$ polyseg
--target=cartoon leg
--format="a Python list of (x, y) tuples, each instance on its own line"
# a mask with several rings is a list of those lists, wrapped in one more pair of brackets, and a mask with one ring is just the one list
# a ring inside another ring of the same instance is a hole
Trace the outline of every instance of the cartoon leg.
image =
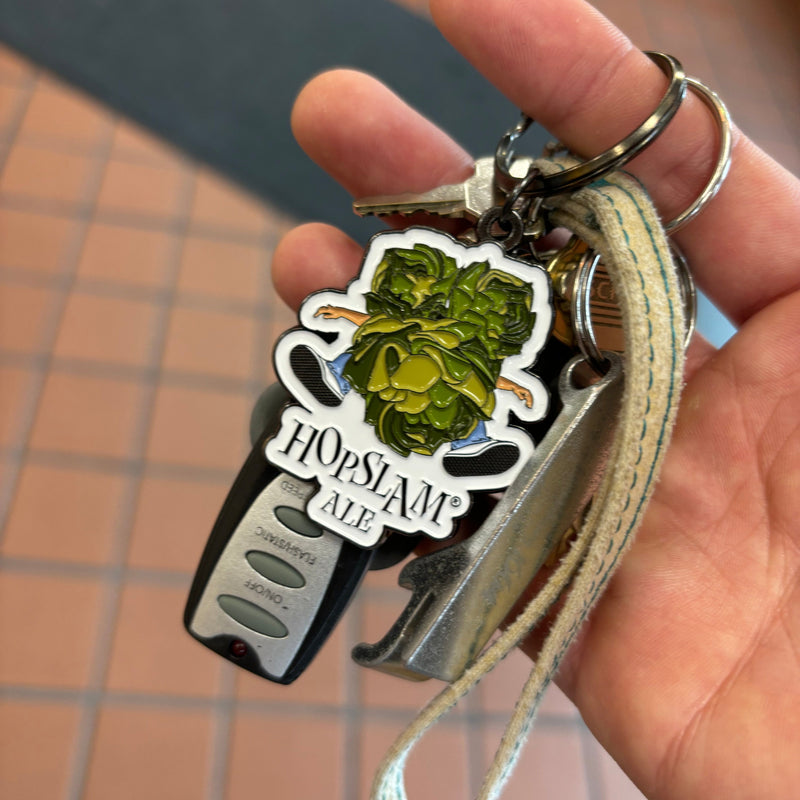
[(349, 381), (344, 377), (342, 373), (345, 366), (351, 358), (351, 353), (346, 352), (341, 354), (332, 361), (327, 364), (328, 368), (331, 372), (336, 380), (342, 395), (347, 394), (351, 388)]
[(341, 404), (343, 397), (350, 389), (350, 385), (340, 373), (351, 356), (347, 353), (343, 353), (331, 362), (327, 362), (310, 346), (303, 344), (299, 344), (292, 349), (289, 358), (291, 369), (300, 381), (319, 403), (328, 407), (335, 407)]
[(512, 442), (501, 441), (488, 438), (484, 421), (480, 421), (469, 437), (451, 442), (451, 451), (443, 457), (443, 465), (446, 472), (455, 477), (470, 477), (501, 474), (513, 466), (519, 457), (519, 447)]

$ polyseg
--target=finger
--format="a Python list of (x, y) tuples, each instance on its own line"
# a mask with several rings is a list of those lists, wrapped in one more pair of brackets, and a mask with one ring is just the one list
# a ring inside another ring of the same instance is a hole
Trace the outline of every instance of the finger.
[[(591, 156), (622, 139), (653, 111), (664, 89), (665, 79), (660, 70), (584, 0), (541, 0), (509, 6), (506, 0), (431, 0), (431, 12), (444, 35), (516, 104), (579, 154)], [(777, 298), (799, 289), (800, 264), (793, 241), (779, 233), (793, 230), (800, 218), (800, 193), (796, 180), (737, 132), (729, 177), (718, 196), (678, 237), (701, 286), (737, 325)], [(653, 195), (666, 220), (687, 206), (701, 189), (715, 161), (716, 135), (708, 110), (691, 94), (667, 130), (632, 166)]]
[(318, 223), (309, 223), (295, 228), (285, 235), (276, 248), (272, 262), (273, 283), (280, 296), (292, 309), (297, 310), (305, 297), (312, 292), (327, 288), (343, 288), (356, 273), (361, 261), (362, 247), (335, 227)]
[(338, 70), (315, 77), (300, 93), (292, 113), (292, 128), (297, 141), (310, 157), (356, 197), (387, 193), (422, 191), (469, 177), (474, 163), (465, 151), (431, 122), (411, 109), (381, 83), (363, 74), (345, 70)]

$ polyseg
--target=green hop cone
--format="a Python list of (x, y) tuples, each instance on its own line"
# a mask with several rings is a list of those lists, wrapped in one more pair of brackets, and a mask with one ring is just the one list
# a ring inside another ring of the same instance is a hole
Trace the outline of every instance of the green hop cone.
[(387, 250), (374, 275), (370, 293), (366, 294), (367, 311), (370, 315), (382, 313), (398, 318), (415, 317), (440, 318), (444, 315), (448, 296), (458, 273), (456, 261), (437, 249), (419, 243), (410, 249), (393, 248)]
[(432, 320), (421, 318), (402, 320), (376, 315), (362, 325), (355, 335), (350, 358), (342, 374), (366, 400), (366, 421), (374, 426), (379, 439), (404, 457), (413, 452), (430, 455), (443, 443), (467, 437), (474, 429), (480, 419), (490, 419), (495, 406), (494, 389), (496, 380), (492, 366), (484, 359), (459, 349), (465, 338), (473, 338), (474, 327), (451, 319)]
[(452, 289), (447, 311), (455, 318), (474, 324), (476, 328), (476, 334), (492, 359), (502, 359), (508, 356), (519, 354), (524, 344), (530, 336), (535, 322), (535, 314), (531, 312), (532, 302), (532, 290), (530, 284), (510, 274), (490, 268), (488, 263), (477, 262), (460, 271)]
[(505, 357), (519, 353), (532, 332), (534, 321), (531, 284), (502, 271), (490, 268), (488, 262), (476, 262), (460, 270), (453, 258), (434, 248), (420, 243), (409, 249), (396, 248), (387, 250), (373, 277), (371, 291), (366, 296), (368, 320), (359, 327), (348, 351), (351, 355), (342, 374), (366, 401), (366, 421), (374, 426), (379, 439), (404, 457), (413, 452), (430, 455), (442, 444), (467, 437), (481, 420), (490, 419), (495, 407), (494, 392)]

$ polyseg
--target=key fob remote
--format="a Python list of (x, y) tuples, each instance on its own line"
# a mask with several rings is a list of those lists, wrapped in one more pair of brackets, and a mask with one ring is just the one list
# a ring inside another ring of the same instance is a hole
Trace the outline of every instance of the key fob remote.
[(316, 487), (280, 471), (268, 462), (263, 452), (269, 433), (260, 437), (240, 472), (222, 508), (202, 556), (189, 595), (184, 616), (185, 627), (194, 638), (233, 663), (274, 682), (288, 684), (295, 680), (311, 661), (343, 613), (369, 565), (373, 554), (321, 528), (304, 514), (306, 502)]

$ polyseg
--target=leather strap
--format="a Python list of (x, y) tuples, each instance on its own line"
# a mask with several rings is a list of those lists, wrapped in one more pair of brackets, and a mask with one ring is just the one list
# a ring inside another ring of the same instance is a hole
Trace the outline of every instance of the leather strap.
[[(372, 787), (372, 800), (407, 800), (402, 776), (409, 753), (421, 736), (527, 635), (560, 597), (564, 600), (548, 633), (515, 708), (479, 794), (480, 800), (499, 797), (514, 767), (544, 693), (572, 641), (609, 580), (642, 519), (668, 445), (677, 410), (683, 376), (685, 323), (676, 273), (662, 226), (643, 187), (632, 177), (618, 171), (568, 196), (550, 198), (551, 220), (575, 233), (600, 252), (619, 301), (625, 339), (625, 390), (617, 428), (605, 474), (581, 529), (544, 587), (512, 623), (460, 678), (434, 698), (395, 742), (380, 766)], [(567, 157), (536, 162), (544, 174), (554, 174), (577, 163)]]

